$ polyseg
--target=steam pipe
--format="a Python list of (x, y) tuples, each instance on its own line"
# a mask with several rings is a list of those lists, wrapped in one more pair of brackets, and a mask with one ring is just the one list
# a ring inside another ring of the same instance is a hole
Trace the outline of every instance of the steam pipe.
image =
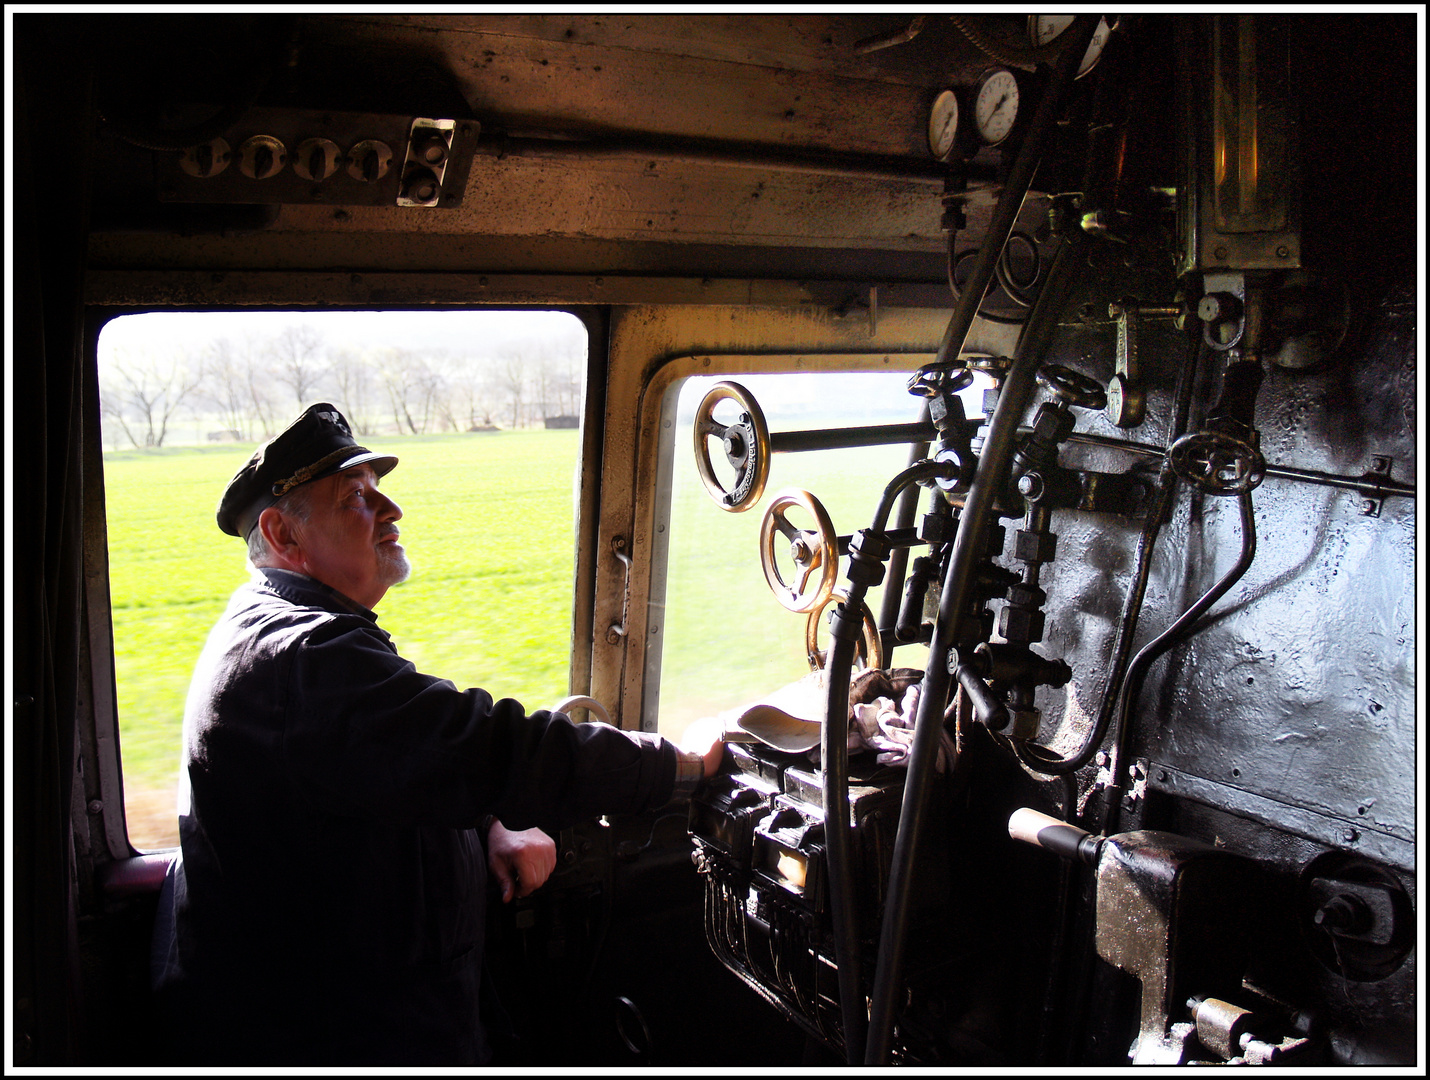
[[(1013, 364), (1005, 380), (955, 538), (926, 666), (884, 911), (865, 1059), (865, 1064), (883, 1064), (889, 1055), (908, 919), (909, 893), (915, 853), (930, 788), (949, 685), (947, 659), (959, 613), (966, 607), (975, 568), (982, 556), (996, 496), (1006, 481), (1020, 421), (1033, 397), (1035, 376), (1073, 282), (1072, 268), (1086, 238), (1079, 230), (1072, 230), (1057, 254), (1048, 279), (1029, 316)], [(986, 239), (939, 348), (938, 361), (960, 354), (973, 318), (1035, 172), (1043, 144), (1053, 128), (1064, 97), (1097, 25), (1097, 16), (1079, 16), (1066, 34), (1067, 41), (991, 220)]]
[(1239, 495), (1242, 537), (1242, 547), (1236, 564), (1191, 607), (1160, 635), (1141, 649), (1130, 664), (1118, 717), (1114, 753), (1110, 768), (1112, 777), (1104, 815), (1105, 820), (1104, 835), (1116, 830), (1131, 730), (1130, 716), (1139, 697), (1147, 674), (1153, 662), (1170, 649), (1194, 635), (1199, 628), (1193, 624), (1247, 572), (1256, 555), (1257, 541), (1251, 491)]
[(1155, 542), (1170, 514), (1177, 483), (1168, 455), (1170, 448), (1185, 431), (1195, 374), (1207, 349), (1204, 343), (1192, 354), (1191, 363), (1183, 365), (1174, 397), (1171, 422), (1156, 494), (1138, 541), (1134, 579), (1126, 597), (1113, 649), (1113, 660), (1096, 721), (1080, 749), (1065, 759), (1058, 758), (1045, 747), (1034, 742), (1017, 746), (1018, 757), (1032, 770), (1049, 775), (1069, 776), (1089, 763), (1106, 735), (1123, 685), (1145, 594)]
[[(851, 573), (846, 602), (838, 606), (830, 630), (832, 642), (826, 666), (826, 710), (821, 734), (822, 798), (831, 913), (846, 1058), (851, 1065), (863, 1060), (867, 1017), (864, 1007), (857, 913), (854, 908), (848, 793), (848, 700), (850, 676), (861, 629), (860, 609), (869, 586)], [(902, 491), (919, 481), (949, 475), (952, 465), (923, 459), (913, 463), (885, 486), (869, 532), (882, 536), (895, 500)]]
[[(891, 660), (893, 648), (899, 643), (893, 628), (897, 622), (901, 600), (901, 589), (895, 584), (904, 582), (908, 560), (908, 548), (895, 547), (890, 558), (887, 580), (878, 624), (887, 665), (893, 667)], [(917, 486), (911, 486), (902, 493), (895, 521), (895, 530), (913, 528), (920, 492)], [(921, 441), (910, 447), (909, 466), (928, 456), (930, 441)], [(928, 405), (924, 405), (921, 422), (930, 426)]]

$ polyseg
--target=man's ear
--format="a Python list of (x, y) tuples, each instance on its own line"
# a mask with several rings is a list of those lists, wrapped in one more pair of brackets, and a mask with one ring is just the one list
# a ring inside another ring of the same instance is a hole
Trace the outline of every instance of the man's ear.
[(293, 530), (291, 520), (279, 510), (272, 506), (262, 511), (256, 526), (261, 532), (270, 551), (276, 559), (294, 566), (300, 565), (303, 557), (301, 545)]

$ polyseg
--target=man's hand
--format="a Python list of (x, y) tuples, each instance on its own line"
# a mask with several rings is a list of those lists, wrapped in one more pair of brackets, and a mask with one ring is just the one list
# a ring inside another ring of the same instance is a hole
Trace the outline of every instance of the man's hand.
[(555, 867), (556, 857), (554, 841), (539, 829), (508, 831), (499, 820), (493, 819), (487, 835), (486, 845), (488, 868), (500, 886), (503, 903), (509, 903), (514, 896), (526, 897), (545, 882)]
[(724, 756), (723, 725), (719, 719), (712, 717), (695, 720), (686, 728), (679, 741), (680, 749), (689, 753), (699, 754), (703, 758), (704, 766), (704, 776), (708, 779), (718, 771)]

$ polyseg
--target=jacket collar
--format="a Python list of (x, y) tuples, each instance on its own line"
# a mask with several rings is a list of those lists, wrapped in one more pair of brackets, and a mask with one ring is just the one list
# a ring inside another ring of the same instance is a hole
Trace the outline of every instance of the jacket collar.
[(376, 624), (377, 616), (375, 612), (351, 599), (339, 591), (305, 574), (280, 568), (264, 567), (254, 569), (253, 583), (258, 587), (270, 590), (288, 601), (304, 606), (313, 606), (331, 611), (357, 614)]

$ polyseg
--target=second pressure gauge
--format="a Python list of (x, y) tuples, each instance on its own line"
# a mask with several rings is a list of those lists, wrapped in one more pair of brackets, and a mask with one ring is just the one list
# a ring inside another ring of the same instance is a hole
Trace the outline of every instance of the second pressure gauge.
[(973, 126), (978, 136), (986, 145), (995, 146), (1005, 141), (1017, 126), (1020, 115), (1022, 91), (1021, 81), (1012, 69), (1002, 67), (993, 67), (984, 72), (974, 85), (971, 97)]
[(935, 159), (942, 162), (948, 162), (956, 156), (956, 152), (967, 142), (965, 136), (968, 126), (962, 114), (962, 109), (957, 93), (951, 89), (945, 89), (935, 97), (930, 110), (927, 133), (929, 149)]

